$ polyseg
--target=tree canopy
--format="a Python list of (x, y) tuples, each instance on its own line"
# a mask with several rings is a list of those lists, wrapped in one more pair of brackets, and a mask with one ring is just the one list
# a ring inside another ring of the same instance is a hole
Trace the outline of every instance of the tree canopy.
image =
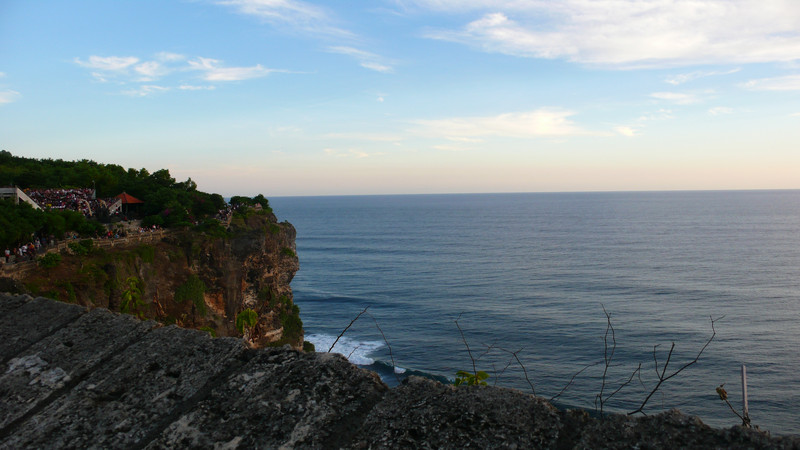
[[(167, 226), (182, 225), (213, 215), (226, 206), (226, 202), (221, 195), (208, 193), (197, 190), (197, 184), (190, 178), (183, 182), (176, 181), (166, 168), (151, 173), (146, 169), (126, 169), (114, 164), (103, 164), (89, 160), (71, 161), (18, 157), (3, 149), (0, 153), (0, 186), (16, 186), (22, 189), (55, 189), (95, 188), (97, 198), (109, 198), (125, 192), (144, 201), (138, 214), (144, 218), (144, 225), (155, 224)], [(14, 245), (30, 238), (34, 232), (43, 232), (58, 237), (68, 230), (84, 234), (94, 234), (95, 226), (86, 221), (82, 214), (71, 211), (37, 211), (27, 205), (14, 205), (7, 201), (0, 205), (0, 246)]]

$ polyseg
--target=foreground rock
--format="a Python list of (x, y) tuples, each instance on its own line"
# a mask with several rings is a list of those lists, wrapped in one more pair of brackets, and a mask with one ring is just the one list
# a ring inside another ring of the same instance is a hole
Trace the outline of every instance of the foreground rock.
[(101, 309), (91, 310), (45, 299), (0, 294), (0, 449), (37, 448), (527, 448), (800, 448), (799, 438), (771, 438), (766, 434), (736, 427), (726, 430), (712, 429), (697, 419), (674, 411), (643, 418), (611, 416), (601, 421), (579, 411), (560, 412), (544, 400), (514, 390), (484, 387), (453, 387), (414, 377), (391, 390), (372, 373), (353, 366), (339, 355), (282, 349), (251, 349), (236, 338), (212, 338), (206, 333), (140, 321)]

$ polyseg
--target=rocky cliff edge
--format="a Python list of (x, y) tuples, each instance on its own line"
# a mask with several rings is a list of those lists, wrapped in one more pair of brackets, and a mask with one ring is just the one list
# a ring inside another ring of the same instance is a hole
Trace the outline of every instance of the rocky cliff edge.
[(253, 349), (237, 338), (211, 338), (208, 333), (168, 326), (99, 308), (93, 309), (25, 295), (0, 294), (0, 449), (33, 448), (459, 448), (800, 448), (800, 438), (778, 437), (744, 428), (714, 429), (675, 410), (648, 417), (611, 416), (599, 421), (580, 411), (559, 411), (542, 399), (515, 390), (480, 386), (458, 388), (415, 377), (390, 390), (375, 374), (355, 367), (338, 354), (306, 353), (286, 348)]

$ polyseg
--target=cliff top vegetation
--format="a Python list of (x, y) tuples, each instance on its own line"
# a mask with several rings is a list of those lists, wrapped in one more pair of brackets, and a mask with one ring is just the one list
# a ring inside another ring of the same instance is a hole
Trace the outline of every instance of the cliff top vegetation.
[[(146, 169), (127, 169), (115, 164), (104, 164), (89, 160), (71, 161), (18, 157), (3, 149), (0, 153), (0, 186), (15, 186), (21, 189), (71, 189), (94, 188), (97, 198), (110, 198), (125, 192), (143, 201), (142, 205), (126, 212), (127, 217), (140, 217), (144, 226), (178, 226), (201, 222), (205, 219), (214, 217), (227, 208), (227, 203), (220, 194), (203, 192), (197, 189), (197, 185), (191, 178), (179, 183), (165, 168), (151, 173)], [(97, 222), (114, 220), (109, 217), (98, 217), (94, 220), (88, 220), (79, 212), (67, 210), (36, 210), (25, 203), (0, 202), (0, 244), (3, 248), (21, 244), (36, 234), (61, 238), (70, 231), (83, 236), (93, 236), (106, 229)], [(270, 208), (267, 199), (260, 195), (253, 198), (243, 197), (232, 197), (231, 206), (261, 204), (264, 209)]]

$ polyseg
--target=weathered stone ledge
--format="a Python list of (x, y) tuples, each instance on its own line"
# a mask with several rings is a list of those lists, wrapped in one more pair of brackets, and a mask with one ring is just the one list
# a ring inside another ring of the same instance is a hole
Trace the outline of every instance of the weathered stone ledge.
[(339, 355), (279, 349), (250, 349), (234, 338), (210, 338), (207, 333), (158, 325), (100, 309), (91, 310), (42, 298), (0, 294), (0, 449), (35, 448), (399, 448), (800, 448), (800, 438), (775, 436), (737, 427), (725, 430), (709, 428), (698, 419), (673, 411), (642, 418), (612, 416), (600, 421), (580, 411), (560, 412), (542, 399), (515, 390), (486, 387), (452, 387), (416, 377), (391, 390), (374, 374), (352, 365)]

